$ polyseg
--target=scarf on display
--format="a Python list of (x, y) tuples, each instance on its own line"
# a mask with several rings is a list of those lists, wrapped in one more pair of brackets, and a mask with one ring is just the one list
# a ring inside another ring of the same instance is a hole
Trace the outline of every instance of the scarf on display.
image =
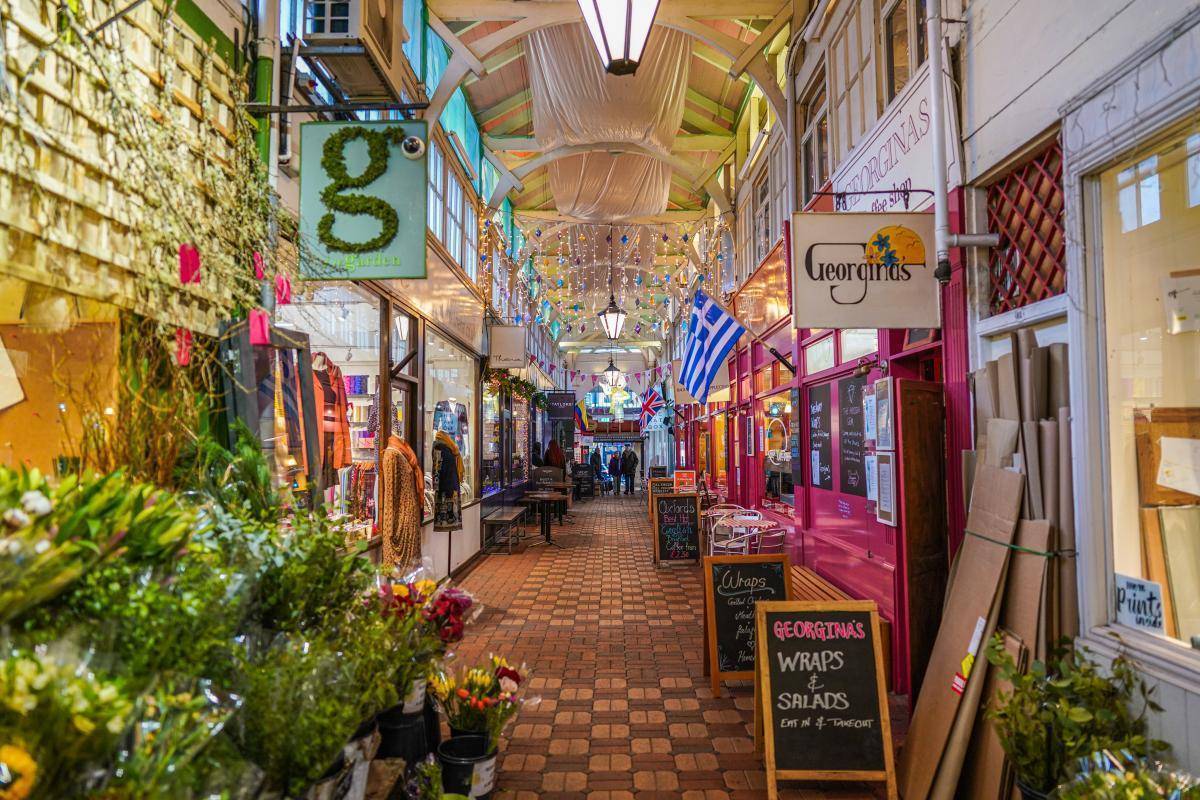
[(419, 460), (411, 446), (400, 437), (393, 435), (388, 438), (388, 447), (398, 451), (402, 456), (412, 467), (414, 479), (414, 488), (419, 516), (423, 515), (424, 495), (423, 491), (424, 483), (423, 471)]
[(457, 445), (452, 438), (444, 431), (439, 431), (436, 432), (435, 441), (444, 445), (452, 451), (456, 460), (457, 470), (458, 476), (461, 482), (464, 475), (464, 463)]

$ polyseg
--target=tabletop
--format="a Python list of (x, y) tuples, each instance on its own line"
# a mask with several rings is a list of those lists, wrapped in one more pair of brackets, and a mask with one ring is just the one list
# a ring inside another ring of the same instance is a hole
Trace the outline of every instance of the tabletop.
[(717, 522), (726, 527), (745, 529), (764, 529), (778, 527), (777, 523), (768, 520), (736, 515), (730, 515)]

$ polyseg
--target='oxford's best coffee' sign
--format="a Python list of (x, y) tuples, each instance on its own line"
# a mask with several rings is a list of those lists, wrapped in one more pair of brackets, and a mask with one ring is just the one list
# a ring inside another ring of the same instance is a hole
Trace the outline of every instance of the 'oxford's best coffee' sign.
[(791, 226), (793, 282), (794, 324), (799, 328), (940, 328), (940, 290), (935, 275), (934, 215), (923, 213), (794, 213)]

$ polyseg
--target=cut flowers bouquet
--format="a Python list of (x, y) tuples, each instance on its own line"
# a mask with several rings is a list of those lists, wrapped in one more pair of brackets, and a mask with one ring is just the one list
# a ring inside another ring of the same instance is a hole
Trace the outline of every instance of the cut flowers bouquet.
[(433, 677), (432, 691), (444, 712), (452, 731), (459, 733), (476, 733), (486, 735), (491, 746), (495, 747), (503, 730), (517, 715), (522, 705), (527, 702), (534, 702), (523, 697), (524, 688), (527, 684), (529, 673), (526, 667), (514, 668), (502, 657), (492, 655), (486, 665), (465, 669), (456, 676), (444, 670)]

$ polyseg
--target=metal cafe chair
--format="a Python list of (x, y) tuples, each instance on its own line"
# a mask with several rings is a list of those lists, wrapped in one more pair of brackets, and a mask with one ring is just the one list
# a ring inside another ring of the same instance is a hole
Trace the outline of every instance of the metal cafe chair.
[(745, 511), (746, 510), (734, 504), (720, 504), (702, 510), (702, 528), (707, 541), (711, 543), (714, 537), (716, 521), (726, 515)]
[(754, 547), (754, 543), (758, 536), (754, 531), (746, 534), (725, 539), (719, 541), (715, 540), (710, 542), (710, 555), (749, 555)]
[(758, 533), (754, 551), (755, 554), (776, 554), (785, 552), (786, 540), (786, 530), (782, 528), (772, 528)]

